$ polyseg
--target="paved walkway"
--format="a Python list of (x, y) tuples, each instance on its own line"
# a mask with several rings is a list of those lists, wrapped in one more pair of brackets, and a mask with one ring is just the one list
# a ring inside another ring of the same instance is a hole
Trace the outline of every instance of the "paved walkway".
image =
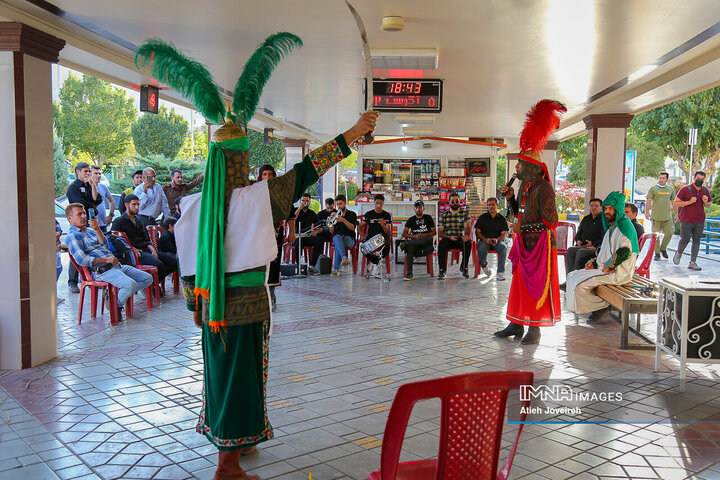
[[(632, 401), (628, 409), (597, 408), (597, 418), (633, 421), (632, 412), (654, 413), (657, 423), (527, 425), (510, 478), (544, 479), (657, 478), (720, 479), (720, 424), (709, 422), (686, 424), (667, 420), (667, 412), (679, 413), (684, 418), (717, 420), (720, 410), (719, 367), (692, 365), (686, 394), (678, 392), (678, 362), (664, 355), (660, 372), (653, 373), (653, 351), (619, 351), (619, 326), (611, 319), (594, 326), (565, 312), (561, 325), (544, 330), (541, 346), (521, 348), (514, 341), (493, 339), (490, 334), (503, 325), (510, 282), (484, 278), (463, 280), (453, 266), (446, 282), (429, 279), (419, 267), (414, 282), (401, 281), (402, 265), (397, 265), (390, 283), (347, 275), (286, 281), (278, 293), (279, 308), (270, 347), (269, 414), (277, 438), (261, 445), (257, 452), (242, 459), (243, 467), (268, 479), (343, 479), (362, 479), (379, 466), (381, 442), (388, 411), (398, 386), (406, 382), (476, 371), (523, 369), (534, 371), (537, 379), (565, 379), (581, 386), (593, 378), (613, 379)], [(200, 404), (201, 354), (198, 334), (180, 297), (171, 294), (149, 313), (140, 299), (136, 299), (135, 316), (112, 329), (107, 314), (91, 320), (87, 308), (82, 325), (77, 325), (77, 296), (67, 293), (62, 275), (59, 294), (69, 299), (59, 307), (59, 356), (55, 361), (29, 370), (0, 373), (0, 410), (0, 477), (4, 479), (212, 478), (217, 451), (194, 429)], [(435, 457), (440, 402), (427, 401), (415, 406), (403, 448), (403, 460)], [(688, 274), (687, 268), (666, 261), (653, 264), (653, 277)], [(702, 260), (701, 276), (718, 277), (720, 263)], [(507, 425), (504, 436), (503, 459), (517, 429)], [(643, 332), (654, 336), (653, 318), (647, 315)]]

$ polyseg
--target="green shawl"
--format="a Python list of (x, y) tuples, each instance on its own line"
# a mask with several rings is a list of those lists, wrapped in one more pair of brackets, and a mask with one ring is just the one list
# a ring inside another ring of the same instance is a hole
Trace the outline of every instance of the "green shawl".
[(616, 212), (616, 225), (623, 235), (630, 239), (632, 246), (632, 252), (639, 253), (639, 249), (637, 233), (632, 223), (632, 221), (625, 216), (625, 195), (617, 191), (613, 191), (607, 196), (602, 205), (603, 207), (602, 219), (604, 231), (606, 231), (610, 228), (610, 224), (607, 221), (604, 214), (604, 207), (608, 205), (612, 206)]
[(224, 317), (225, 293), (225, 254), (224, 247), (225, 219), (226, 215), (224, 203), (225, 193), (225, 174), (226, 170), (225, 159), (222, 147), (234, 150), (249, 150), (249, 140), (246, 136), (217, 143), (211, 141), (205, 172), (205, 177), (202, 191), (198, 235), (198, 248), (195, 295), (205, 297), (209, 303), (208, 315), (209, 325), (213, 331), (218, 332), (220, 327), (226, 325)]

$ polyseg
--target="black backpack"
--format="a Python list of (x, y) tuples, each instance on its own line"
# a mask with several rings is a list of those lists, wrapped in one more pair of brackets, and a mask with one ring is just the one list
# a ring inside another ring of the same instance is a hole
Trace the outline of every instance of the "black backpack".
[(124, 241), (122, 238), (109, 234), (106, 237), (108, 241), (110, 250), (120, 263), (124, 265), (135, 266), (135, 259), (133, 253), (128, 245)]

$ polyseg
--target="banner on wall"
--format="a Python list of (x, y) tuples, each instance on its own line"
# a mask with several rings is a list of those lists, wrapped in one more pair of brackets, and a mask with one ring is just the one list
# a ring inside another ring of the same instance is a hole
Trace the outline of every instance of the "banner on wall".
[(635, 179), (636, 167), (637, 151), (633, 150), (627, 150), (625, 159), (624, 180), (624, 193), (626, 198), (626, 202), (634, 202), (634, 193)]

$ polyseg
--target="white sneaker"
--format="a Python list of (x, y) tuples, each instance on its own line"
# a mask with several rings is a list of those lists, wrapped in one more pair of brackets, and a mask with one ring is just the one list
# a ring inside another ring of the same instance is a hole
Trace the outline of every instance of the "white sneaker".
[(372, 277), (375, 278), (380, 278), (380, 268), (379, 264), (374, 264), (372, 270)]
[(492, 276), (492, 272), (490, 268), (486, 265), (487, 266), (482, 267), (483, 272), (489, 277)]
[(504, 281), (505, 279), (505, 277), (504, 272), (498, 272), (497, 275), (497, 280), (500, 281)]
[(341, 266), (346, 266), (350, 265), (350, 260), (347, 256), (343, 258), (341, 262)]
[(331, 272), (331, 276), (340, 276), (341, 274), (340, 270), (334, 270)]

